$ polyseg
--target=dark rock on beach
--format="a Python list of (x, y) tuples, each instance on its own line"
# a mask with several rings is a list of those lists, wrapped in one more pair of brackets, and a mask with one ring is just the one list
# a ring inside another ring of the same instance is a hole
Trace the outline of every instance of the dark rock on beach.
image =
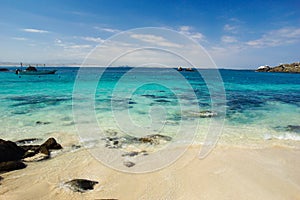
[(6, 162), (0, 162), (0, 172), (4, 172), (16, 170), (25, 168), (26, 166), (23, 162), (19, 161), (8, 161)]
[(25, 150), (26, 150), (26, 152), (23, 157), (24, 161), (28, 162), (39, 161), (44, 160), (50, 158), (50, 150), (53, 150), (62, 149), (62, 146), (59, 144), (57, 142), (54, 138), (49, 138), (48, 140), (41, 145), (25, 145), (21, 147)]
[[(7, 141), (0, 139), (0, 171), (10, 171), (25, 168), (26, 166), (21, 160), (28, 162), (44, 160), (50, 157), (50, 150), (56, 149), (60, 149), (63, 147), (59, 144), (58, 144), (54, 138), (49, 138), (48, 140), (41, 145), (25, 145), (19, 146), (15, 143), (10, 141)], [(25, 139), (17, 141), (18, 143), (22, 144), (26, 144), (27, 142), (31, 142), (36, 140), (36, 138), (33, 138), (29, 139)]]
[(48, 149), (62, 149), (62, 146), (59, 144), (57, 142), (54, 138), (50, 138), (40, 146), (43, 147), (43, 146), (47, 148)]
[(25, 150), (20, 147), (16, 145), (16, 143), (9, 141), (7, 141), (0, 139), (0, 162), (12, 161), (19, 160), (22, 158), (25, 152)]
[(93, 181), (85, 179), (73, 179), (73, 180), (66, 182), (65, 181), (65, 185), (75, 192), (82, 192), (82, 193), (87, 191), (88, 190), (93, 190), (95, 185), (99, 183), (97, 181)]

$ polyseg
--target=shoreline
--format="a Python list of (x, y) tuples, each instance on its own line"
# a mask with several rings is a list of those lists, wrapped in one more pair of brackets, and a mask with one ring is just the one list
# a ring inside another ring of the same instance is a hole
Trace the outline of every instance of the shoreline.
[[(66, 152), (59, 154), (48, 160), (29, 164), (24, 170), (13, 171), (0, 175), (4, 178), (1, 182), (0, 191), (1, 196), (5, 199), (89, 199), (111, 198), (120, 199), (154, 199), (158, 198), (171, 199), (297, 199), (300, 195), (300, 162), (299, 158), (300, 154), (300, 149), (289, 149), (276, 146), (263, 149), (253, 149), (217, 146), (205, 159), (197, 159), (199, 145), (188, 148), (184, 155), (173, 164), (158, 171), (140, 174), (123, 173), (112, 169), (105, 166), (91, 156), (86, 149), (79, 149), (73, 152)], [(83, 193), (73, 192), (61, 184), (73, 178), (85, 178), (98, 181), (99, 183), (94, 190)]]

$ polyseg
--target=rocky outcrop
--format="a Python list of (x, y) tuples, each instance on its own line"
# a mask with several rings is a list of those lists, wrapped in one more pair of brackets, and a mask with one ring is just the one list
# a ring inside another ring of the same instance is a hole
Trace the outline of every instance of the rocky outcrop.
[(19, 161), (8, 161), (6, 162), (0, 162), (0, 172), (4, 172), (16, 170), (25, 168), (26, 166), (23, 162)]
[(97, 181), (93, 181), (85, 179), (73, 179), (73, 180), (63, 183), (69, 188), (75, 192), (80, 192), (82, 193), (87, 191), (88, 190), (93, 190), (95, 185), (99, 183)]
[(6, 72), (10, 70), (6, 68), (0, 68), (0, 72)]
[(48, 140), (41, 145), (27, 145), (21, 146), (26, 152), (23, 157), (23, 160), (27, 162), (39, 161), (47, 159), (50, 157), (50, 150), (55, 150), (62, 149), (62, 146), (59, 144), (57, 142), (54, 138), (49, 138)]
[[(50, 157), (50, 150), (59, 149), (63, 147), (59, 144), (58, 144), (54, 138), (49, 138), (48, 140), (41, 145), (25, 145), (19, 146), (15, 143), (11, 141), (7, 141), (0, 139), (0, 171), (8, 171), (25, 168), (26, 166), (22, 161), (28, 162), (44, 160)], [(21, 144), (25, 144), (29, 141), (31, 141), (35, 140), (34, 137), (33, 139), (29, 139), (19, 140), (18, 143)]]
[(16, 145), (17, 144), (11, 141), (7, 141), (0, 139), (0, 162), (13, 161), (17, 160), (21, 160), (24, 154), (25, 154), (25, 150), (22, 148)]
[(255, 71), (260, 72), (274, 72), (291, 73), (300, 73), (300, 63), (298, 62), (294, 62), (296, 63), (286, 64), (281, 64), (277, 66), (273, 67), (260, 67)]

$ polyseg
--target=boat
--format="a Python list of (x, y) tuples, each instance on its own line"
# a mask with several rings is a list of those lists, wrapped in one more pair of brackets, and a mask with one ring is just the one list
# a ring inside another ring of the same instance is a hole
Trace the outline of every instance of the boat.
[[(24, 70), (20, 69), (22, 70), (18, 69), (16, 70), (16, 74), (21, 75), (42, 75), (51, 74), (55, 74), (57, 70), (39, 70), (35, 67), (29, 65), (29, 67), (28, 67)], [(21, 67), (23, 66), (21, 62)]]

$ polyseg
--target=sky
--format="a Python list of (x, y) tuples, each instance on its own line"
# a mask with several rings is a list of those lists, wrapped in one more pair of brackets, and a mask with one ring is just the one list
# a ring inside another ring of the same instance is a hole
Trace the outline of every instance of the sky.
[[(282, 63), (300, 62), (300, 16), (299, 12), (300, 0), (254, 0), (250, 1), (234, 0), (227, 1), (223, 0), (202, 1), (182, 0), (105, 0), (90, 0), (86, 1), (76, 0), (28, 0), (24, 1), (16, 0), (0, 0), (0, 62), (15, 62), (65, 64), (82, 63), (94, 48), (129, 30), (147, 27), (155, 27), (170, 30), (184, 35), (203, 47), (218, 67), (223, 68), (251, 69), (263, 65), (275, 66)], [(166, 48), (171, 50), (182, 49), (183, 45), (192, 49), (185, 48), (185, 53), (193, 52), (192, 46), (183, 44), (177, 45), (178, 40), (170, 37), (162, 31), (147, 33), (147, 31), (137, 33), (131, 31), (130, 39), (136, 39), (135, 43), (142, 44), (137, 41), (142, 41), (144, 45)], [(126, 40), (119, 43), (114, 43), (114, 48), (119, 48), (125, 51), (135, 46)], [(132, 59), (124, 59), (120, 65), (135, 65)], [(174, 62), (169, 64), (174, 66), (178, 65)], [(106, 52), (114, 53), (120, 51), (110, 51)]]

